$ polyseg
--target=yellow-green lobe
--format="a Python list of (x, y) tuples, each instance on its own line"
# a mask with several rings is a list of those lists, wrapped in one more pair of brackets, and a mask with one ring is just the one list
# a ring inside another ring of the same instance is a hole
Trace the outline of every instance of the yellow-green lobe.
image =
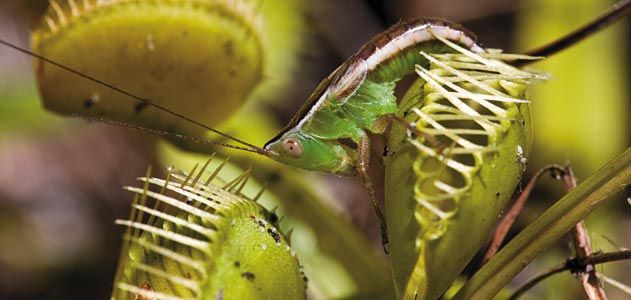
[[(83, 1), (74, 1), (76, 10), (69, 6), (69, 2), (60, 1), (59, 11), (52, 7), (32, 36), (32, 48), (34, 52), (69, 67), (175, 111), (192, 119), (201, 121), (211, 126), (220, 123), (238, 109), (263, 78), (263, 52), (261, 44), (259, 18), (253, 2), (213, 1), (200, 0), (166, 1), (129, 0), (125, 1), (94, 2), (86, 8)], [(184, 121), (133, 100), (111, 89), (79, 77), (57, 67), (35, 60), (36, 73), (44, 106), (53, 112), (106, 118), (189, 135), (200, 129)]]

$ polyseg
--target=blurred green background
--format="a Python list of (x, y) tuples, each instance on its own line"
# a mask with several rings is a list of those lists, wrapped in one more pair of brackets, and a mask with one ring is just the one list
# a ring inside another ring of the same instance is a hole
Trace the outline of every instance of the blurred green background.
[[(125, 185), (133, 185), (148, 164), (188, 168), (182, 160), (202, 161), (202, 157), (194, 156), (184, 159), (172, 147), (132, 130), (59, 117), (43, 110), (39, 101), (31, 68), (31, 59), (6, 47), (0, 47), (0, 299), (103, 299), (109, 297), (119, 249), (121, 229), (113, 225), (113, 219), (127, 217), (131, 196), (120, 188)], [(295, 39), (284, 51), (297, 56), (297, 65), (292, 68), (276, 68), (290, 74), (270, 74), (289, 82), (266, 90), (256, 106), (248, 107), (227, 126), (247, 128), (246, 140), (261, 144), (283, 125), (301, 105), (319, 82), (372, 36), (399, 20), (422, 16), (442, 17), (461, 23), (475, 33), (484, 46), (518, 52), (537, 47), (591, 20), (614, 2), (597, 0), (542, 0), (530, 1), (486, 0), (364, 0), (306, 0), (297, 14), (303, 19), (301, 28), (285, 28)], [(629, 81), (629, 18), (576, 46), (532, 67), (552, 74), (553, 79), (534, 88), (530, 97), (533, 103), (534, 145), (528, 166), (528, 175), (549, 163), (572, 164), (580, 181), (631, 144), (631, 107)], [(378, 227), (365, 192), (358, 180), (310, 173), (328, 207), (355, 226), (374, 247), (366, 252), (379, 250)], [(588, 222), (594, 250), (608, 251), (631, 246), (631, 207), (622, 199), (592, 214)], [(0, 4), (0, 37), (24, 46), (28, 45), (29, 35), (46, 8), (46, 1), (3, 0)], [(316, 291), (309, 291), (314, 299), (342, 297), (351, 290), (343, 277), (325, 278), (339, 266), (312, 257), (308, 251), (300, 259), (315, 261), (324, 267), (306, 274), (315, 278)], [(582, 292), (576, 280), (568, 272), (547, 280), (527, 295), (525, 299), (581, 299)], [(545, 178), (535, 192), (512, 233), (530, 222), (563, 193), (560, 183)], [(529, 267), (514, 281), (515, 285), (569, 257), (568, 240), (564, 240)], [(601, 272), (631, 286), (631, 264), (625, 262), (599, 266)], [(616, 289), (607, 288), (611, 300), (624, 298)], [(303, 235), (302, 245), (308, 250), (310, 241)], [(382, 171), (378, 165), (373, 172), (378, 179)], [(375, 152), (381, 147), (377, 141)]]

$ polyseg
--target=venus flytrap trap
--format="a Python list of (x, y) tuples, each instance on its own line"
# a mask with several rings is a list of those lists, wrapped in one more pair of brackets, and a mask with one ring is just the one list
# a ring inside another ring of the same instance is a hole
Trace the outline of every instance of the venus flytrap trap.
[(301, 299), (305, 297), (306, 281), (295, 253), (284, 236), (277, 228), (278, 217), (266, 210), (256, 202), (261, 193), (249, 198), (241, 193), (249, 178), (248, 171), (227, 182), (222, 180), (220, 174), (221, 167), (206, 175), (207, 162), (198, 173), (195, 168), (188, 174), (170, 169), (166, 179), (152, 177), (149, 170), (146, 177), (138, 178), (143, 184), (143, 188), (125, 187), (135, 194), (129, 219), (115, 221), (126, 228), (112, 299)]
[(436, 299), (447, 289), (480, 247), (501, 213), (523, 172), (530, 145), (531, 128), (529, 106), (524, 94), (527, 85), (547, 79), (546, 75), (522, 71), (506, 64), (502, 60), (537, 58), (501, 53), (495, 50), (475, 53), (440, 37), (436, 37), (457, 53), (445, 54), (419, 53), (428, 60), (428, 66), (416, 65), (416, 72), (420, 78), (408, 91), (399, 107), (399, 114), (414, 126), (417, 133), (397, 124), (393, 127), (388, 146), (389, 152), (386, 158), (386, 211), (392, 249), (391, 258), (397, 291), (402, 299)]
[[(173, 1), (113, 0), (109, 1), (81, 0), (51, 0), (49, 8), (40, 25), (32, 34), (31, 43), (34, 52), (135, 95), (140, 95), (158, 104), (177, 108), (178, 113), (195, 120), (202, 120), (211, 127), (219, 124), (244, 104), (244, 102), (263, 81), (269, 55), (265, 45), (276, 34), (264, 28), (261, 1), (200, 0)], [(94, 82), (81, 80), (74, 74), (36, 59), (35, 68), (41, 94), (45, 108), (58, 113), (107, 118), (178, 133), (199, 135), (200, 129), (186, 121), (155, 109), (140, 101), (129, 101), (128, 96)], [(287, 19), (296, 19), (290, 14)], [(66, 82), (77, 82), (69, 86)], [(275, 67), (282, 65), (276, 62)]]

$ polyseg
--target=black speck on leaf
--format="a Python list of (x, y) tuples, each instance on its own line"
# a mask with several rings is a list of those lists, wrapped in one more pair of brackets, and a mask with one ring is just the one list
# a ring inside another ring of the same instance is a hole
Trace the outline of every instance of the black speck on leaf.
[(271, 213), (269, 217), (269, 221), (274, 224), (278, 222), (279, 218), (277, 214), (273, 213)]
[(255, 274), (254, 274), (250, 272), (243, 272), (242, 274), (241, 272), (241, 277), (242, 277), (250, 281), (256, 280), (255, 279)]

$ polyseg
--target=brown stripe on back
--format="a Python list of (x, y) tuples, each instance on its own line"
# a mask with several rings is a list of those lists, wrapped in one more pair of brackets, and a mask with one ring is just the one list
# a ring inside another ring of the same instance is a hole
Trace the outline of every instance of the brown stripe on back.
[(370, 57), (376, 50), (375, 46), (371, 43), (370, 42), (361, 47), (360, 50), (349, 59), (350, 61), (355, 60), (359, 58), (365, 59), (365, 57)]
[(378, 34), (372, 42), (375, 47), (380, 48), (384, 47), (386, 45), (393, 40), (388, 36), (388, 32), (386, 30), (386, 32), (379, 34)]
[(473, 33), (459, 24), (448, 21), (444, 19), (436, 18), (418, 18), (405, 21), (401, 21), (374, 37), (349, 59), (349, 61), (359, 58), (366, 60), (372, 56), (378, 48), (383, 48), (391, 41), (409, 31), (423, 25), (433, 25), (447, 27), (460, 31), (471, 38), (475, 42), (477, 38)]
[(402, 35), (411, 29), (413, 28), (408, 26), (407, 27), (407, 22), (400, 22), (392, 26), (387, 30), (386, 30), (385, 34), (392, 40)]

